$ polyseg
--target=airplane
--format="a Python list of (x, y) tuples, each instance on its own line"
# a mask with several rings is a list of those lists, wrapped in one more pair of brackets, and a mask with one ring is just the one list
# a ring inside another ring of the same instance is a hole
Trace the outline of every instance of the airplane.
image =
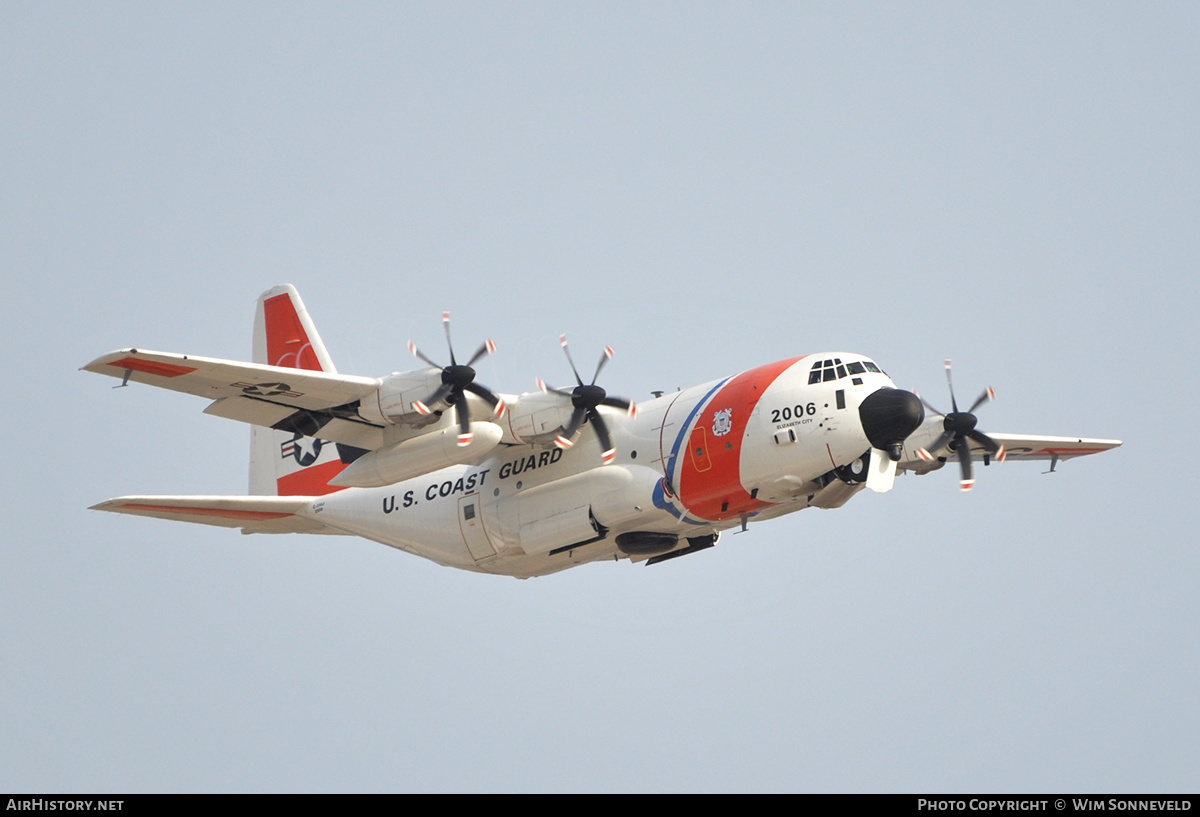
[(609, 395), (596, 381), (613, 351), (606, 347), (589, 382), (580, 375), (564, 335), (560, 340), (576, 384), (560, 389), (537, 380), (538, 390), (517, 395), (497, 393), (476, 381), (475, 363), (496, 349), (488, 339), (463, 364), (454, 354), (448, 313), (442, 314), (449, 364), (408, 345), (424, 367), (377, 378), (338, 373), (296, 289), (287, 283), (264, 292), (256, 302), (251, 363), (135, 349), (118, 350), (88, 363), (83, 370), (205, 397), (205, 413), (251, 424), (248, 496), (124, 496), (96, 504), (92, 509), (236, 528), (245, 533), (354, 534), (452, 567), (526, 579), (605, 559), (657, 564), (715, 546), (722, 532), (808, 508), (838, 508), (863, 489), (886, 493), (899, 472), (926, 474), (956, 460), (963, 491), (974, 487), (976, 461), (1050, 460), (1050, 472), (1062, 461), (1119, 447), (1120, 440), (983, 433), (974, 412), (995, 395), (989, 387), (963, 412), (954, 397), (950, 361), (945, 366), (952, 410), (944, 414), (914, 393), (899, 388), (876, 362), (860, 353), (826, 352), (789, 358), (639, 403)]

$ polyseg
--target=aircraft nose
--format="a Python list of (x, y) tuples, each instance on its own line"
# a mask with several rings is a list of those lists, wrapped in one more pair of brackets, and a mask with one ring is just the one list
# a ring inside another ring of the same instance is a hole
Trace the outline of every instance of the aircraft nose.
[(921, 425), (924, 419), (924, 409), (921, 401), (913, 392), (892, 388), (884, 388), (871, 393), (859, 406), (860, 421), (863, 429), (872, 446), (887, 452), (893, 460), (899, 460), (901, 447), (905, 439)]

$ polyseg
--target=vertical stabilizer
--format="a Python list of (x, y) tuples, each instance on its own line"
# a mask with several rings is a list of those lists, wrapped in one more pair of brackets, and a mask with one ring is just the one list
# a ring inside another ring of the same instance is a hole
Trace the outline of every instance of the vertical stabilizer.
[[(344, 469), (335, 444), (318, 439), (256, 426), (252, 430), (249, 476), (249, 490), (252, 495), (320, 495), (341, 489), (327, 482)], [(296, 289), (289, 283), (265, 291), (258, 299), (253, 328), (253, 362), (285, 367), (334, 373), (336, 369)]]

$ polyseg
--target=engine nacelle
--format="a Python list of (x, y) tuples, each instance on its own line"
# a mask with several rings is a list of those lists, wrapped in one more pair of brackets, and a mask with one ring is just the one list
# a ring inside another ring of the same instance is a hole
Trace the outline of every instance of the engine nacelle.
[(574, 407), (569, 397), (540, 391), (521, 395), (508, 405), (504, 426), (506, 443), (547, 444), (552, 442), (569, 423)]
[(342, 487), (382, 487), (452, 465), (482, 461), (500, 442), (502, 435), (501, 427), (489, 422), (472, 422), (472, 440), (466, 445), (458, 445), (457, 440), (459, 429), (457, 425), (430, 432), (386, 446), (361, 456), (330, 480), (330, 484)]
[(393, 373), (380, 379), (380, 385), (375, 394), (360, 401), (359, 414), (366, 420), (387, 425), (400, 423), (420, 425), (429, 421), (426, 415), (419, 413), (413, 406), (414, 401), (426, 401), (442, 384), (442, 370), (429, 368), (401, 373)]

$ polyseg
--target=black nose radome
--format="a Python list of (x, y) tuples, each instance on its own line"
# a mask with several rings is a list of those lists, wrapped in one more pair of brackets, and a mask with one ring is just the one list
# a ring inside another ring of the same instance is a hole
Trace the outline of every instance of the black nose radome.
[(924, 421), (924, 409), (920, 399), (913, 393), (901, 389), (885, 388), (872, 393), (860, 404), (859, 411), (861, 424), (868, 439), (875, 448), (890, 452), (897, 449)]

